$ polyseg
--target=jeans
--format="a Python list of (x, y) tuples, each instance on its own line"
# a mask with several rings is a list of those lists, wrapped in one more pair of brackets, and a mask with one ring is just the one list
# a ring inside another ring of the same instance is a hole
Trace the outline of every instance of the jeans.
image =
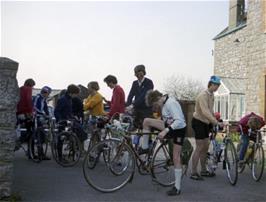
[(240, 150), (239, 159), (240, 160), (244, 160), (245, 154), (247, 150), (249, 143), (249, 136), (245, 134), (242, 134), (241, 137), (241, 142), (242, 142)]

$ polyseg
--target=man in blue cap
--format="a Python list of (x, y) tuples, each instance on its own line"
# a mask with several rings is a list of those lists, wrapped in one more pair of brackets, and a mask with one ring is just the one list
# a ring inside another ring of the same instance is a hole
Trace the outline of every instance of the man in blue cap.
[[(207, 171), (206, 167), (206, 163), (207, 153), (209, 145), (209, 136), (210, 130), (213, 125), (222, 125), (222, 123), (218, 122), (215, 117), (213, 109), (214, 103), (214, 92), (217, 91), (221, 83), (220, 77), (216, 76), (211, 76), (208, 84), (208, 88), (199, 94), (196, 99), (195, 110), (192, 121), (192, 127), (195, 133), (196, 147), (192, 157), (192, 168), (191, 179), (198, 180), (203, 180), (202, 176), (207, 177), (211, 177), (215, 176), (215, 173), (211, 173)], [(202, 173), (198, 174), (197, 169), (198, 163), (200, 159), (201, 165), (201, 172)]]

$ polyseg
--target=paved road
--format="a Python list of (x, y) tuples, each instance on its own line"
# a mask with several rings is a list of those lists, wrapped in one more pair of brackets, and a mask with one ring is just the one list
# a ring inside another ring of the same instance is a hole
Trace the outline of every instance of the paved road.
[(55, 161), (44, 161), (38, 164), (34, 163), (27, 159), (22, 151), (18, 151), (15, 158), (14, 179), (13, 191), (20, 194), (22, 197), (23, 201), (52, 202), (57, 202), (61, 201), (68, 202), (99, 201), (186, 201), (208, 201), (212, 202), (247, 201), (266, 202), (266, 172), (260, 182), (255, 182), (252, 180), (250, 170), (246, 170), (245, 173), (239, 176), (239, 180), (236, 186), (231, 186), (225, 177), (225, 173), (220, 167), (215, 178), (208, 178), (203, 181), (194, 181), (185, 176), (183, 181), (182, 192), (180, 196), (168, 197), (165, 193), (169, 188), (162, 187), (152, 182), (150, 176), (142, 176), (136, 174), (132, 183), (127, 185), (122, 189), (114, 193), (104, 194), (94, 190), (88, 185), (84, 179), (82, 169), (82, 161), (74, 167), (68, 168), (64, 168), (55, 163)]

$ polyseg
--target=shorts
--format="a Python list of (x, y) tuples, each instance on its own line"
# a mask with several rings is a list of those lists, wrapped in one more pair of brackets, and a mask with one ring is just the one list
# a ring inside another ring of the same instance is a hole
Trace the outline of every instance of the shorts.
[(166, 135), (166, 139), (173, 139), (173, 143), (178, 145), (182, 146), (185, 138), (186, 132), (186, 127), (183, 128), (174, 130), (170, 130)]
[(202, 139), (209, 138), (209, 134), (211, 130), (212, 126), (211, 124), (208, 124), (201, 121), (197, 119), (193, 118), (192, 121), (192, 127), (195, 133), (195, 139)]

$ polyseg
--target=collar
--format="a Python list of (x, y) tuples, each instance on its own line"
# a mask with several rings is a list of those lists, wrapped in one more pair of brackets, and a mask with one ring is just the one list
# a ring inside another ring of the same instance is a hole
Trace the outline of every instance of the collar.
[(138, 84), (141, 85), (145, 79), (145, 77), (143, 77), (143, 78), (140, 82), (138, 79)]
[(206, 91), (208, 95), (209, 94), (211, 96), (213, 96), (213, 92), (211, 92), (207, 89)]
[(166, 94), (164, 95), (165, 99), (163, 103), (164, 105), (166, 103), (169, 97), (168, 94)]

